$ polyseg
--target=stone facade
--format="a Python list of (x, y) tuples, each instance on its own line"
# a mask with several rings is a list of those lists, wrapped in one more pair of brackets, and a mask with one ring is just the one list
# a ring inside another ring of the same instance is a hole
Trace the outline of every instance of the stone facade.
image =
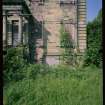
[(27, 13), (29, 14), (31, 12), (27, 11), (28, 7), (27, 8), (23, 6), (23, 4), (26, 5), (24, 0), (17, 0), (19, 1), (11, 0), (13, 1), (4, 0), (3, 3), (3, 46), (6, 47), (11, 46), (15, 47), (20, 44), (24, 44), (28, 43), (28, 38), (29, 30), (28, 25), (29, 27), (29, 17), (25, 16), (23, 15)]
[[(86, 47), (86, 0), (31, 0), (31, 6), (30, 8), (32, 12), (34, 17), (37, 21), (41, 23), (40, 30), (41, 31), (40, 36), (42, 37), (38, 38), (36, 37), (37, 46), (36, 50), (37, 56), (37, 61), (40, 62), (43, 60), (45, 63), (50, 64), (59, 64), (60, 62), (61, 51), (62, 49), (60, 47), (60, 31), (61, 23), (62, 21), (65, 27), (65, 31), (69, 32), (70, 38), (72, 39), (73, 43), (77, 49), (78, 46), (81, 53), (85, 51)], [(37, 33), (36, 36), (38, 36)], [(44, 47), (39, 47), (42, 46)]]
[(20, 46), (23, 47), (26, 54), (29, 55), (29, 59), (31, 60), (34, 59), (33, 61), (35, 60), (31, 52), (32, 52), (33, 48), (32, 50), (30, 40), (32, 40), (32, 33), (31, 33), (33, 29), (34, 23), (34, 19), (31, 13), (29, 8), (28, 7), (29, 1), (27, 0), (3, 0), (3, 7), (2, 5), (3, 13), (3, 49), (5, 52), (7, 48)]
[(86, 32), (86, 0), (78, 0), (79, 2), (77, 10), (78, 18), (78, 24), (77, 22), (78, 26), (78, 34), (77, 32), (78, 38), (78, 45), (80, 49), (81, 52), (84, 52), (86, 48), (87, 44), (86, 43), (86, 37), (87, 39)]
[(79, 49), (82, 54), (85, 51), (86, 47), (86, 0), (14, 0), (10, 1), (8, 0), (4, 0), (3, 5), (3, 43), (4, 47), (8, 46), (12, 46), (15, 47), (20, 44), (24, 44), (28, 43), (29, 45), (29, 51), (30, 59), (32, 59), (32, 62), (42, 63), (46, 63), (50, 65), (57, 64), (59, 64), (61, 55), (62, 49), (60, 46), (60, 32), (61, 26), (63, 23), (65, 31), (69, 33), (69, 37), (72, 41), (75, 48), (73, 49), (79, 48)]

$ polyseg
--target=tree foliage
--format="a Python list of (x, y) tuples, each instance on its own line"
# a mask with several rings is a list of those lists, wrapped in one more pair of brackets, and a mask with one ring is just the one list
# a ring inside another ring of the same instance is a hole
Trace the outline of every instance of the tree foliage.
[(87, 65), (90, 64), (95, 64), (96, 66), (100, 66), (100, 65), (102, 62), (102, 44), (101, 46), (102, 42), (102, 10), (100, 10), (97, 16), (92, 22), (88, 22), (87, 27), (87, 43), (88, 45), (87, 52), (85, 60), (85, 62)]

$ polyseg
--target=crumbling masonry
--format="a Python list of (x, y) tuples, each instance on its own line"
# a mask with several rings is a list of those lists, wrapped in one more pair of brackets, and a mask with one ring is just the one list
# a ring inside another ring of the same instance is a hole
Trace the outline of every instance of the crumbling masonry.
[(69, 46), (68, 49), (73, 45), (73, 51), (77, 51), (78, 48), (78, 53), (82, 54), (85, 52), (86, 46), (86, 0), (10, 0), (3, 0), (3, 48), (12, 47), (16, 47), (21, 44), (26, 46), (29, 57), (30, 61), (36, 63), (45, 63), (51, 65), (56, 64), (60, 64), (62, 55), (62, 49), (60, 44), (60, 40), (61, 32), (60, 34), (61, 25), (65, 26), (64, 27), (64, 31), (69, 33), (69, 37), (68, 39), (72, 40), (72, 45)]
[[(73, 49), (79, 48), (80, 52), (82, 53), (85, 51), (86, 47), (86, 0), (31, 0), (31, 3), (30, 8), (32, 12), (33, 15), (38, 22), (40, 22), (41, 25), (39, 27), (37, 26), (34, 30), (36, 33), (35, 38), (37, 39), (35, 44), (36, 46), (36, 60), (39, 62), (45, 61), (47, 64), (59, 64), (60, 62), (61, 51), (60, 44), (60, 33), (59, 31), (62, 23), (63, 23), (65, 27), (65, 31), (69, 32), (70, 38), (72, 38), (75, 48)], [(41, 28), (41, 32), (38, 32), (38, 28)]]

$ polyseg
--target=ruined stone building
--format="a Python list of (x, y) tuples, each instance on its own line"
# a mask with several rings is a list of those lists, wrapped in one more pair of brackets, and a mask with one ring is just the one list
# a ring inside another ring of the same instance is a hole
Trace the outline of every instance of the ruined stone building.
[(3, 46), (16, 46), (20, 43), (26, 43), (24, 42), (29, 40), (27, 38), (25, 41), (26, 36), (25, 38), (25, 33), (29, 34), (27, 33), (29, 33), (28, 29), (29, 23), (30, 22), (29, 17), (28, 17), (23, 14), (28, 14), (26, 13), (30, 14), (30, 12), (24, 0), (3, 0)]
[(38, 62), (43, 61), (47, 63), (48, 64), (59, 64), (60, 62), (61, 52), (62, 48), (60, 46), (60, 30), (62, 22), (66, 30), (69, 34), (69, 38), (72, 39), (75, 48), (79, 48), (81, 54), (82, 53), (85, 51), (86, 47), (86, 0), (31, 0), (31, 4), (30, 8), (33, 14), (33, 15), (38, 22), (40, 22), (40, 25), (35, 27), (34, 30), (36, 32), (36, 36), (35, 39), (37, 39), (35, 44), (36, 46), (36, 58)]
[(86, 47), (86, 0), (10, 0), (3, 0), (3, 43), (4, 47), (8, 45), (8, 46), (12, 46), (14, 47), (21, 43), (22, 44), (29, 44), (29, 52), (30, 58), (33, 62), (42, 63), (46, 63), (51, 65), (56, 64), (60, 64), (61, 55), (62, 49), (60, 46), (60, 31), (62, 23), (64, 26), (64, 30), (69, 33), (69, 37), (72, 41), (74, 46), (74, 49), (79, 48), (81, 54), (85, 51)]
[[(30, 47), (29, 47), (31, 43), (29, 43), (31, 39), (31, 37), (30, 37), (32, 33), (31, 33), (33, 29), (34, 23), (34, 19), (29, 8), (28, 7), (29, 2), (30, 4), (29, 0), (3, 0), (2, 10), (3, 12), (2, 11), (3, 19), (3, 51), (6, 51), (7, 48), (16, 47), (21, 45), (24, 46), (25, 54), (26, 52), (28, 56), (29, 54), (29, 58), (30, 60), (33, 59), (32, 56), (31, 52)], [(26, 14), (31, 14), (29, 15)]]

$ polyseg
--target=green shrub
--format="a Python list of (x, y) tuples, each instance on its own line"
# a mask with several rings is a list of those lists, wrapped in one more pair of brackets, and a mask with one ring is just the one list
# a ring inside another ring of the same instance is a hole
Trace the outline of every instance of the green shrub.
[(97, 66), (98, 67), (100, 67), (101, 66), (102, 68), (102, 10), (100, 10), (97, 17), (91, 22), (90, 21), (87, 25), (87, 42), (88, 46), (85, 58), (85, 65), (93, 64)]
[(27, 64), (27, 62), (23, 59), (23, 55), (22, 48), (18, 47), (19, 48), (11, 48), (7, 49), (7, 53), (4, 57), (3, 66), (4, 64), (3, 68), (4, 67), (3, 73), (4, 77), (4, 82), (8, 82), (12, 80), (15, 80), (13, 81), (17, 80), (16, 81), (22, 79), (23, 78), (23, 74), (24, 68)]
[(27, 68), (26, 70), (27, 74), (26, 73), (28, 79), (29, 78), (34, 79), (39, 75), (44, 75), (49, 71), (49, 67), (47, 65), (37, 64), (30, 64)]
[(65, 25), (61, 25), (60, 34), (60, 45), (62, 50), (61, 55), (62, 55), (61, 60), (64, 62), (62, 63), (69, 64), (73, 65), (74, 61), (73, 52), (74, 54), (73, 49), (74, 51), (73, 47), (74, 49), (74, 44), (71, 37), (68, 32), (65, 31), (64, 26)]
[(16, 48), (11, 48), (7, 49), (7, 53), (4, 57), (4, 61), (3, 63), (4, 67), (3, 76), (4, 74), (3, 80), (4, 78), (4, 83), (7, 83), (11, 81), (17, 81), (22, 80), (26, 78), (31, 78), (35, 79), (38, 74), (44, 75), (48, 70), (48, 66), (47, 65), (35, 64), (31, 64), (24, 59), (23, 53), (23, 49), (22, 47), (18, 47)]

